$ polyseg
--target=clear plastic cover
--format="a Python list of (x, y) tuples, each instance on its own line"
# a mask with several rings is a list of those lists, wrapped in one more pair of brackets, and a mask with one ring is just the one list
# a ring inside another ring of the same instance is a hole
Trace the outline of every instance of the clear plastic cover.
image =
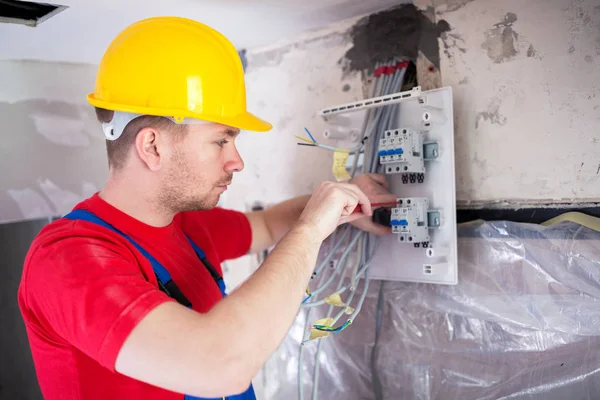
[[(320, 340), (304, 344), (302, 364), (303, 399), (514, 399), (600, 399), (600, 232), (572, 222), (564, 222), (551, 226), (502, 222), (474, 222), (459, 226), (459, 285), (452, 286), (372, 280), (361, 312), (352, 325), (343, 331), (321, 340), (317, 396), (313, 396), (315, 357)], [(284, 342), (265, 367), (257, 384), (264, 399), (297, 399), (299, 348), (303, 336), (307, 310), (302, 310)], [(327, 307), (312, 309), (309, 323), (326, 316)]]

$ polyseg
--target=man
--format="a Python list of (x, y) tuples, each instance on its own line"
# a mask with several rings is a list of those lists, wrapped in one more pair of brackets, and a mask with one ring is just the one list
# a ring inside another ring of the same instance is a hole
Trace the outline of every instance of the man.
[[(33, 243), (26, 259), (18, 299), (24, 318), (41, 389), (46, 399), (160, 399), (207, 398), (254, 399), (250, 381), (280, 343), (293, 322), (314, 267), (321, 242), (340, 224), (349, 222), (380, 235), (390, 230), (372, 223), (370, 201), (392, 202), (396, 198), (386, 190), (385, 179), (378, 175), (364, 175), (349, 183), (322, 183), (310, 197), (295, 198), (265, 211), (245, 214), (216, 207), (219, 197), (244, 165), (234, 143), (240, 130), (268, 131), (272, 125), (247, 112), (242, 64), (233, 45), (219, 33), (200, 23), (180, 18), (162, 17), (141, 21), (125, 29), (109, 46), (99, 67), (95, 90), (87, 99), (96, 109), (106, 137), (110, 176), (103, 190), (76, 206), (73, 212), (44, 228)], [(235, 292), (225, 298), (219, 263), (278, 243), (260, 269)], [(352, 213), (359, 203), (363, 212)]]

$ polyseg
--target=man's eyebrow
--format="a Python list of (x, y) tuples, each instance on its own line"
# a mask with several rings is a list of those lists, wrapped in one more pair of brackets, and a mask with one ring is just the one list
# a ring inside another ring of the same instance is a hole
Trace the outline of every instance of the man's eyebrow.
[(235, 137), (239, 134), (239, 130), (231, 129), (232, 128), (228, 128), (224, 130), (220, 133), (223, 133), (231, 137)]

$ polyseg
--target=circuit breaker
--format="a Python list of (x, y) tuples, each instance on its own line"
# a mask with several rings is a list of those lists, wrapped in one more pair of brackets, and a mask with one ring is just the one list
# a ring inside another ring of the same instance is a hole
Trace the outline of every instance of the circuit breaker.
[[(391, 213), (390, 223), (393, 234), (380, 238), (380, 243), (371, 263), (369, 276), (376, 279), (451, 284), (458, 283), (454, 149), (452, 91), (449, 87), (422, 92), (418, 87), (412, 90), (321, 109), (320, 114), (327, 125), (325, 132), (338, 132), (334, 140), (329, 137), (331, 144), (337, 147), (355, 148), (361, 135), (343, 135), (338, 133), (344, 131), (357, 131), (363, 124), (367, 109), (385, 106), (398, 108), (394, 119), (385, 131), (379, 133), (374, 154), (381, 172), (385, 174), (392, 192), (397, 195), (396, 205), (390, 209)], [(352, 156), (348, 161), (348, 171), (356, 164), (360, 165), (366, 157), (360, 153), (357, 162)]]
[(379, 142), (379, 149), (378, 151), (379, 161), (384, 167), (385, 174), (402, 174), (402, 183), (415, 182), (423, 183), (425, 174), (425, 169), (423, 153), (423, 133), (419, 131), (412, 131), (405, 128), (385, 131), (383, 137)]
[(429, 240), (428, 208), (429, 202), (427, 198), (401, 198), (397, 200), (397, 206), (392, 209), (390, 223), (392, 228), (392, 232), (397, 235), (400, 242), (411, 243), (416, 247), (421, 245), (428, 248)]

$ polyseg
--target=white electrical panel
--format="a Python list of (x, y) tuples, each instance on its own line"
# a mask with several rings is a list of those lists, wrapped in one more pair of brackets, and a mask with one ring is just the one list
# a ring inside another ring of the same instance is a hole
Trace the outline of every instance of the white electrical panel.
[[(323, 109), (319, 112), (328, 125), (325, 136), (336, 147), (355, 148), (361, 139), (356, 133), (362, 126), (367, 109), (384, 106), (398, 107), (394, 128), (381, 133), (377, 145), (376, 154), (381, 170), (386, 175), (392, 192), (397, 195), (396, 206), (391, 208), (390, 224), (394, 234), (380, 238), (380, 244), (372, 262), (369, 274), (370, 278), (379, 279), (446, 284), (458, 283), (454, 149), (452, 91), (449, 87), (422, 92), (418, 87), (413, 90)], [(354, 161), (354, 156), (348, 160), (348, 170)], [(358, 166), (362, 164), (364, 157), (359, 155)]]

